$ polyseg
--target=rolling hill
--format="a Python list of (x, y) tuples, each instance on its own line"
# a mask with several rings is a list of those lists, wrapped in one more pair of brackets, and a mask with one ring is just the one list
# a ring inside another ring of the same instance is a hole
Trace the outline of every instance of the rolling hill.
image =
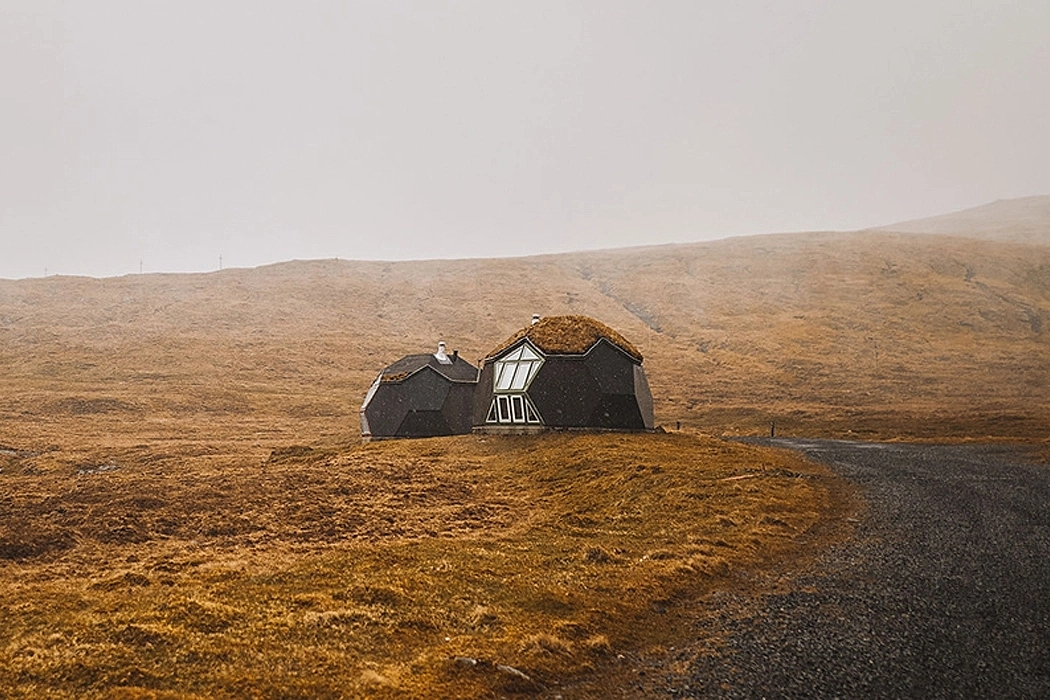
[(62, 277), (0, 282), (0, 366), (6, 379), (0, 409), (4, 421), (44, 434), (42, 416), (91, 416), (90, 430), (103, 423), (123, 432), (122, 417), (135, 415), (138, 427), (201, 429), (196, 418), (206, 414), (235, 425), (239, 435), (353, 436), (357, 430), (357, 411), (371, 378), (386, 364), (406, 353), (424, 351), (441, 339), (474, 361), (528, 321), (532, 314), (589, 314), (617, 328), (643, 352), (656, 403), (657, 422), (713, 433), (765, 433), (773, 420), (786, 432), (890, 437), (1043, 436), (1050, 424), (1047, 378), (1050, 365), (1050, 247), (952, 237), (868, 231), (757, 236), (702, 243), (513, 259), (404, 262), (300, 261), (204, 274), (131, 276), (105, 279)]
[(991, 240), (1050, 245), (1050, 196), (1044, 195), (1013, 199), (1001, 200), (973, 208), (923, 219), (901, 222), (882, 227), (877, 230), (960, 236)]
[[(526, 695), (593, 677), (598, 698), (629, 685), (617, 657), (694, 639), (706, 605), (684, 604), (717, 589), (753, 584), (762, 569), (791, 567), (850, 534), (848, 515), (858, 507), (850, 486), (791, 453), (716, 439), (712, 435), (766, 433), (774, 420), (779, 434), (890, 438), (1047, 440), (1050, 429), (1050, 245), (888, 231), (757, 236), (710, 242), (513, 259), (406, 262), (300, 261), (204, 274), (0, 280), (0, 613), (0, 687), (8, 697), (304, 697), (482, 697)], [(369, 384), (381, 367), (405, 354), (436, 347), (438, 339), (475, 361), (529, 321), (533, 313), (592, 315), (622, 332), (644, 355), (658, 419), (673, 435), (473, 436), (360, 444), (357, 412)]]

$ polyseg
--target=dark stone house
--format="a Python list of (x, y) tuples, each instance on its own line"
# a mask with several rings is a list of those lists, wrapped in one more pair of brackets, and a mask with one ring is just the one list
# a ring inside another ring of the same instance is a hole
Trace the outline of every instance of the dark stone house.
[(444, 343), (440, 343), (437, 353), (406, 356), (385, 368), (371, 385), (360, 411), (362, 436), (366, 439), (406, 437), (426, 437), (470, 433), (472, 426), (473, 399), (478, 376), (478, 369), (458, 356), (458, 351), (447, 356)]
[(642, 364), (642, 354), (620, 334), (602, 323), (585, 316), (554, 316), (540, 319), (536, 317), (531, 325), (517, 332), (484, 359), (476, 389), (473, 416), (474, 430), (480, 432), (523, 433), (552, 429), (644, 431), (653, 429), (653, 401)]

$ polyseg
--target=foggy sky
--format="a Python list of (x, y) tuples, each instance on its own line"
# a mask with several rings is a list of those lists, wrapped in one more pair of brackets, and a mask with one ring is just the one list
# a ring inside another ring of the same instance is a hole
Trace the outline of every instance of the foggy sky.
[(1050, 190), (1050, 4), (1043, 0), (831, 2), (439, 2), (111, 1), (1, 0), (0, 5), (0, 278), (56, 274), (116, 275), (144, 271), (192, 271), (253, 265), (295, 258), (405, 259), (520, 255), (786, 231), (863, 228)]

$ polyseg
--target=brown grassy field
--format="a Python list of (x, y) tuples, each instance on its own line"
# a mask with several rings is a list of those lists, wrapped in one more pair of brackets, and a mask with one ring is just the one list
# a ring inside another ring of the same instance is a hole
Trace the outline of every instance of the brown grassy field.
[(64, 420), (63, 432), (134, 417), (142, 437), (200, 434), (203, 419), (229, 424), (239, 439), (267, 445), (297, 441), (297, 435), (346, 437), (369, 383), (383, 366), (407, 353), (425, 351), (441, 339), (475, 360), (526, 324), (533, 313), (591, 315), (618, 330), (643, 353), (654, 397), (657, 422), (713, 433), (763, 433), (774, 419), (784, 433), (881, 437), (976, 437), (1045, 438), (1050, 424), (1050, 247), (917, 235), (858, 233), (767, 236), (688, 245), (520, 259), (384, 263), (316, 261), (198, 275), (145, 275), (102, 280), (76, 278), (0, 281), (0, 364), (5, 376), (0, 411), (9, 432), (27, 421), (30, 446), (44, 440), (39, 424)]
[(815, 547), (813, 527), (844, 502), (824, 473), (793, 456), (692, 435), (555, 435), (527, 438), (465, 437), (318, 447), (289, 447), (257, 460), (237, 458), (218, 445), (171, 445), (161, 454), (143, 444), (88, 458), (59, 449), (39, 454), (6, 454), (0, 516), (0, 685), (6, 697), (480, 697), (553, 688), (616, 665), (616, 654), (680, 640), (686, 601), (727, 582), (734, 573), (797, 553), (803, 541)]
[[(190, 697), (493, 696), (558, 688), (586, 676), (617, 682), (616, 654), (677, 643), (697, 607), (681, 604), (719, 586), (735, 585), (753, 568), (803, 558), (839, 532), (825, 527), (852, 506), (844, 485), (790, 455), (718, 440), (712, 435), (766, 433), (774, 420), (780, 434), (926, 439), (1009, 439), (1050, 444), (1050, 246), (911, 234), (861, 232), (753, 237), (708, 243), (520, 259), (384, 263), (313, 261), (204, 274), (0, 281), (0, 671), (0, 688), (10, 697)], [(445, 439), (359, 444), (357, 411), (369, 383), (385, 364), (443, 341), (475, 360), (528, 322), (533, 314), (585, 313), (616, 328), (644, 355), (659, 424), (683, 429), (667, 434)], [(530, 681), (499, 668), (520, 668)]]

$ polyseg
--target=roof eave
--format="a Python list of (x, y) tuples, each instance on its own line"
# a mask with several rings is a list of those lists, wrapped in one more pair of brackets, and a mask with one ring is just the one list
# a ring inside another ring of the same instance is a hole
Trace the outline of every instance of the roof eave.
[(554, 354), (541, 350), (527, 335), (523, 337), (495, 353), (483, 359), (483, 364), (487, 364), (496, 360), (517, 348), (523, 344), (529, 345), (531, 349), (539, 354), (543, 358), (554, 356)]
[(496, 360), (525, 343), (545, 358), (568, 357), (584, 357), (591, 353), (601, 342), (605, 343), (623, 355), (636, 365), (643, 365), (643, 360), (606, 337), (600, 337), (582, 353), (556, 353), (544, 351), (537, 347), (526, 335), (497, 353), (484, 359), (484, 365)]

